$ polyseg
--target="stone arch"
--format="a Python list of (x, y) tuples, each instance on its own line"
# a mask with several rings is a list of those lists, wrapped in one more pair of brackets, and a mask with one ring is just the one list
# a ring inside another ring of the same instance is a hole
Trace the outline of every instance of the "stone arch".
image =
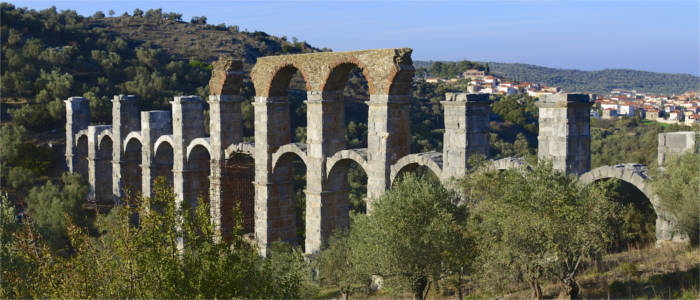
[(328, 228), (321, 231), (325, 234), (322, 239), (327, 242), (335, 229), (346, 228), (350, 226), (350, 218), (349, 212), (353, 209), (353, 205), (351, 199), (352, 187), (349, 181), (349, 176), (351, 172), (362, 172), (354, 174), (363, 178), (364, 189), (362, 186), (358, 187), (362, 192), (353, 196), (360, 196), (360, 202), (354, 205), (354, 211), (363, 213), (367, 211), (367, 174), (366, 167), (355, 159), (351, 158), (341, 158), (332, 165), (328, 172), (326, 183), (329, 195), (323, 199), (327, 202), (322, 204), (326, 212), (322, 219), (322, 228)]
[(516, 168), (528, 167), (529, 169), (530, 165), (526, 161), (521, 158), (517, 157), (506, 157), (501, 159), (493, 160), (489, 161), (491, 169), (499, 170), (518, 169)]
[(196, 142), (197, 138), (190, 143), (187, 150), (188, 154), (186, 164), (186, 170), (184, 184), (184, 197), (185, 201), (189, 202), (191, 208), (195, 209), (201, 197), (207, 203), (209, 200), (209, 189), (210, 185), (209, 181), (210, 171), (210, 150), (203, 141)]
[(154, 145), (152, 165), (152, 180), (158, 177), (164, 177), (166, 182), (169, 186), (173, 186), (174, 182), (173, 181), (174, 177), (172, 171), (174, 163), (174, 150), (172, 142), (172, 135), (164, 135), (159, 137)]
[(583, 174), (579, 178), (582, 184), (589, 184), (601, 180), (615, 178), (633, 186), (643, 194), (649, 201), (656, 216), (655, 233), (657, 244), (667, 241), (687, 241), (687, 236), (677, 233), (674, 228), (672, 217), (660, 208), (659, 198), (654, 193), (650, 178), (648, 176), (648, 168), (644, 165), (633, 163), (625, 163), (627, 164), (608, 165), (599, 167)]
[(264, 95), (270, 97), (276, 97), (287, 96), (287, 90), (292, 78), (297, 71), (301, 73), (306, 85), (306, 91), (310, 90), (307, 72), (297, 64), (292, 62), (286, 62), (276, 66), (275, 69), (268, 83), (260, 88), (265, 90), (259, 91), (256, 84), (256, 95)]
[(326, 160), (326, 173), (327, 177), (330, 177), (331, 171), (335, 165), (345, 160), (351, 160), (358, 164), (363, 170), (363, 171), (367, 172), (367, 148), (362, 149), (342, 150), (337, 152), (331, 157)]
[[(408, 48), (391, 48), (383, 49), (366, 50), (343, 52), (328, 52), (260, 57), (250, 73), (256, 90), (256, 95), (262, 97), (271, 97), (284, 95), (277, 85), (272, 84), (274, 78), (286, 79), (290, 67), (297, 69), (302, 73), (307, 85), (307, 91), (328, 91), (333, 84), (325, 88), (327, 79), (335, 77), (331, 75), (332, 70), (343, 64), (354, 64), (365, 70), (364, 75), (368, 82), (371, 94), (384, 94), (407, 95), (409, 90), (414, 71), (411, 57), (412, 49)], [(282, 79), (279, 83), (285, 83)]]
[(74, 151), (73, 155), (75, 156), (74, 162), (75, 160), (74, 172), (78, 174), (86, 180), (90, 179), (89, 178), (89, 166), (88, 162), (89, 142), (89, 138), (87, 134), (87, 130), (80, 130), (76, 135), (76, 142)]
[(222, 191), (221, 195), (222, 235), (225, 240), (229, 240), (236, 220), (234, 219), (233, 210), (237, 206), (242, 216), (243, 229), (244, 233), (254, 233), (254, 219), (255, 215), (254, 211), (255, 191), (254, 187), (255, 175), (255, 162), (252, 152), (244, 151), (233, 151), (226, 154), (226, 158), (223, 164), (222, 172), (221, 187)]
[(410, 154), (403, 157), (391, 166), (390, 179), (390, 183), (393, 184), (399, 173), (421, 166), (425, 167), (431, 171), (437, 178), (441, 178), (442, 170), (442, 154), (438, 152), (429, 152), (414, 154)]
[[(141, 167), (142, 161), (142, 154), (143, 146), (140, 138), (136, 138), (133, 134), (131, 138), (125, 139), (124, 146), (124, 153), (121, 164), (121, 175), (122, 191), (124, 192), (124, 196), (135, 197), (140, 193), (142, 185), (142, 171)], [(128, 135), (131, 135), (133, 132)]]
[(143, 139), (140, 131), (132, 131), (126, 136), (123, 143), (124, 145), (124, 151), (126, 151), (126, 148), (130, 141), (134, 140), (134, 139), (138, 141), (142, 146), (143, 142)]
[(356, 67), (360, 69), (368, 84), (369, 91), (375, 91), (374, 81), (371, 76), (369, 68), (366, 67), (364, 63), (360, 62), (356, 57), (348, 57), (341, 59), (328, 67), (329, 71), (324, 78), (322, 85), (322, 91), (327, 92), (341, 91), (344, 89), (345, 85), (349, 78), (350, 72)]
[(104, 138), (107, 137), (111, 140), (109, 141), (113, 141), (113, 137), (112, 135), (111, 128), (107, 128), (99, 132), (97, 136), (98, 150)]
[(188, 161), (190, 160), (191, 154), (194, 148), (200, 146), (204, 148), (209, 156), (211, 156), (211, 151), (210, 138), (206, 137), (208, 138), (197, 138), (193, 139), (187, 147), (186, 152), (187, 157)]
[(99, 203), (105, 203), (113, 201), (113, 182), (112, 177), (113, 167), (112, 163), (113, 147), (113, 142), (111, 134), (105, 129), (98, 137), (98, 145), (96, 153), (95, 166), (96, 164), (95, 177), (95, 201)]
[(599, 167), (581, 175), (579, 178), (583, 184), (589, 184), (602, 179), (615, 178), (619, 179), (633, 185), (647, 197), (651, 203), (657, 215), (660, 213), (658, 200), (654, 195), (649, 178), (647, 174), (648, 168), (644, 165), (633, 163), (629, 163), (625, 164), (609, 165)]
[(274, 171), (280, 160), (285, 157), (285, 155), (289, 153), (293, 153), (297, 155), (302, 161), (307, 166), (306, 144), (296, 143), (291, 143), (282, 146), (278, 148), (279, 149), (272, 154), (272, 168)]
[[(295, 172), (301, 171), (300, 167), (303, 167), (305, 175), (308, 167), (306, 162), (304, 153), (297, 151), (287, 151), (281, 148), (278, 152), (278, 158), (272, 169), (271, 177), (276, 189), (272, 191), (278, 199), (273, 215), (280, 225), (273, 234), (272, 240), (278, 239), (300, 245), (305, 245), (305, 240), (308, 236), (307, 226), (310, 216), (306, 216), (305, 212), (308, 212), (305, 205), (302, 206), (297, 200), (306, 202), (305, 189), (299, 190), (295, 183), (295, 175), (299, 175), (302, 173), (294, 174)], [(298, 195), (300, 191), (303, 195)]]
[[(79, 139), (83, 137), (88, 138), (88, 131), (86, 128), (75, 133), (75, 140), (78, 141)], [(77, 146), (77, 141), (76, 143)]]
[(232, 144), (225, 149), (225, 158), (229, 158), (233, 155), (237, 153), (242, 154), (246, 154), (252, 157), (254, 156), (255, 148), (254, 144), (252, 143), (234, 143), (236, 144)]
[(174, 143), (172, 135), (163, 135), (159, 137), (158, 138), (154, 144), (154, 153), (157, 153), (161, 145), (166, 144), (170, 146), (170, 148), (173, 148)]
[(390, 77), (390, 84), (388, 90), (388, 94), (393, 95), (409, 95), (411, 87), (412, 80), (414, 76), (415, 71), (412, 69), (401, 69), (394, 72)]

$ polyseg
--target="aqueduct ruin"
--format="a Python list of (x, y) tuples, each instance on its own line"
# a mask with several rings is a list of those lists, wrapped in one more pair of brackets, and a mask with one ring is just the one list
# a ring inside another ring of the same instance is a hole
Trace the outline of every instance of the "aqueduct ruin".
[[(136, 96), (119, 95), (113, 98), (112, 125), (90, 126), (89, 102), (80, 96), (66, 99), (66, 160), (69, 171), (79, 173), (90, 181), (90, 201), (117, 203), (128, 193), (152, 196), (154, 179), (162, 175), (175, 190), (177, 206), (186, 201), (196, 206), (199, 198), (209, 202), (212, 222), (225, 239), (233, 227), (232, 207), (239, 204), (243, 213), (245, 230), (254, 234), (262, 250), (274, 240), (295, 241), (296, 233), (291, 164), (296, 159), (306, 166), (305, 249), (307, 253), (317, 252), (335, 229), (349, 226), (348, 188), (344, 179), (352, 163), (358, 165), (367, 173), (367, 195), (370, 200), (382, 194), (402, 170), (423, 166), (443, 180), (464, 175), (467, 169), (469, 155), (488, 154), (488, 144), (490, 104), (488, 95), (447, 93), (443, 102), (445, 125), (442, 152), (410, 153), (409, 95), (414, 72), (410, 48), (260, 57), (250, 73), (255, 88), (254, 111), (254, 143), (244, 143), (240, 88), (245, 75), (240, 61), (222, 59), (215, 63), (209, 86), (209, 124), (204, 124), (204, 101), (197, 96), (175, 96), (170, 111), (139, 111), (140, 101)], [(619, 178), (636, 186), (651, 200), (657, 213), (657, 241), (678, 240), (669, 227), (668, 217), (660, 212), (643, 166), (635, 165), (606, 166), (590, 171), (590, 101), (586, 94), (556, 94), (542, 97), (539, 102), (539, 157), (553, 161), (555, 168), (578, 175), (587, 182), (608, 178)], [(360, 68), (369, 86), (367, 148), (346, 149), (343, 89), (353, 68)], [(307, 143), (292, 143), (290, 107), (287, 91), (293, 75), (300, 72), (306, 85)], [(695, 149), (695, 134), (691, 132), (660, 134), (659, 156)], [(496, 168), (512, 168), (524, 164), (520, 159), (508, 158), (492, 162)]]

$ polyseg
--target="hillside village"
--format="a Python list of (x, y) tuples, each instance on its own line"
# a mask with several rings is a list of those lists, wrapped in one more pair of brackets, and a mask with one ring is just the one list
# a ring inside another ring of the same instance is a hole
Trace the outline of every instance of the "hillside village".
[[(638, 116), (646, 120), (670, 124), (680, 124), (690, 126), (700, 123), (700, 94), (696, 92), (688, 92), (678, 95), (668, 95), (647, 93), (630, 90), (614, 89), (608, 95), (590, 94), (591, 99), (595, 101), (594, 108), (591, 112), (591, 117), (598, 119), (615, 119), (621, 117), (633, 117)], [(485, 71), (476, 69), (470, 69), (465, 71), (456, 78), (445, 79), (436, 77), (427, 77), (423, 79), (428, 83), (437, 83), (441, 82), (454, 83), (467, 81), (467, 91), (471, 93), (506, 95), (525, 93), (529, 96), (534, 97), (562, 92), (562, 88), (529, 82), (517, 82), (491, 75)]]

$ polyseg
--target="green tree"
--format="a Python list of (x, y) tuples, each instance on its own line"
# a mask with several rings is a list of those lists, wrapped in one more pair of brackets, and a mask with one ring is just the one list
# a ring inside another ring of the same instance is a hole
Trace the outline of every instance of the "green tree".
[(676, 230), (688, 236), (692, 244), (697, 245), (700, 233), (700, 154), (696, 153), (688, 153), (678, 157), (673, 157), (667, 160), (663, 169), (659, 168), (654, 168), (653, 186), (655, 194), (659, 196), (661, 209), (666, 212), (670, 213), (676, 226)]
[(375, 275), (381, 276), (388, 287), (411, 291), (417, 299), (425, 299), (432, 283), (436, 283), (456, 268), (452, 264), (462, 262), (452, 258), (464, 245), (471, 243), (465, 237), (467, 214), (465, 206), (458, 206), (456, 194), (447, 190), (439, 182), (417, 177), (408, 173), (401, 182), (397, 183), (386, 193), (372, 203), (372, 211), (370, 215), (359, 215), (353, 220), (351, 234), (351, 245), (354, 261), (358, 262), (358, 267), (366, 276)]
[(320, 252), (315, 262), (319, 273), (318, 278), (321, 284), (336, 287), (340, 292), (342, 297), (347, 300), (349, 297), (359, 286), (366, 285), (371, 278), (358, 272), (357, 263), (352, 259), (357, 258), (352, 256), (352, 249), (349, 237), (349, 231), (345, 230), (340, 230), (331, 237), (327, 248)]
[(82, 204), (85, 203), (89, 190), (87, 183), (77, 174), (64, 173), (61, 179), (61, 186), (48, 181), (44, 186), (32, 188), (25, 200), (27, 204), (27, 211), (29, 215), (33, 220), (41, 234), (46, 237), (54, 248), (64, 253), (68, 246), (66, 229), (68, 222), (72, 221), (87, 227), (89, 221), (87, 212), (83, 209)]
[(567, 295), (575, 298), (580, 291), (576, 279), (585, 258), (603, 252), (613, 240), (614, 228), (620, 224), (617, 215), (620, 207), (607, 199), (603, 190), (597, 186), (583, 187), (575, 177), (565, 175), (552, 169), (551, 163), (528, 169), (497, 171), (483, 171), (470, 173), (462, 183), (464, 194), (473, 210), (471, 222), (479, 245), (479, 266), (493, 286), (503, 288), (505, 282), (523, 282), (530, 285), (533, 298), (543, 298), (540, 282), (548, 277), (559, 281)]

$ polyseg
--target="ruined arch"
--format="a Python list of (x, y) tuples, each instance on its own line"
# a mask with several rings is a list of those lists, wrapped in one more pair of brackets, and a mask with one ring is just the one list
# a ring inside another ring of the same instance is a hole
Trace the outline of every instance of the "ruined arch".
[(174, 177), (172, 171), (174, 163), (174, 152), (171, 135), (166, 135), (158, 138), (154, 146), (152, 165), (152, 181), (159, 177), (164, 177), (166, 182), (169, 186), (173, 186), (174, 182), (173, 183)]
[(393, 184), (400, 173), (414, 170), (419, 167), (425, 167), (433, 173), (438, 179), (441, 178), (442, 170), (442, 154), (438, 152), (425, 152), (427, 153), (410, 154), (403, 157), (391, 166), (390, 183)]
[(126, 148), (130, 141), (131, 142), (133, 140), (137, 140), (139, 144), (143, 144), (143, 140), (140, 131), (132, 131), (126, 136), (123, 143), (124, 145), (124, 151), (126, 151)]
[(355, 68), (359, 68), (367, 81), (369, 91), (375, 91), (374, 84), (369, 69), (355, 57), (347, 57), (338, 61), (333, 64), (329, 65), (329, 71), (323, 80), (323, 84), (321, 90), (324, 92), (329, 92), (342, 91), (344, 88), (351, 72)]
[(366, 173), (367, 165), (367, 149), (353, 149), (351, 150), (342, 150), (335, 153), (334, 155), (327, 159), (326, 164), (327, 177), (330, 178), (331, 171), (338, 162), (345, 160), (351, 160), (358, 164)]
[(608, 165), (599, 167), (581, 175), (579, 178), (583, 184), (589, 184), (602, 179), (616, 178), (631, 184), (644, 194), (651, 203), (657, 215), (660, 213), (658, 200), (654, 195), (649, 178), (647, 174), (648, 168), (644, 165), (633, 163), (628, 163), (626, 164)]
[(308, 167), (303, 157), (296, 151), (285, 151), (280, 154), (276, 163), (272, 169), (272, 180), (276, 186), (274, 193), (277, 194), (278, 200), (277, 206), (274, 210), (280, 212), (272, 219), (279, 218), (277, 221), (281, 224), (278, 229), (273, 235), (271, 241), (280, 240), (290, 242), (301, 246), (305, 246), (305, 240), (308, 236), (307, 226), (308, 216), (306, 214), (307, 210), (306, 201), (306, 184), (305, 177)]
[(497, 170), (502, 170), (515, 169), (525, 167), (531, 167), (526, 161), (521, 158), (517, 157), (506, 157), (501, 159), (493, 160), (489, 160), (489, 168)]
[(113, 141), (113, 137), (112, 135), (111, 128), (107, 128), (109, 129), (105, 129), (98, 133), (97, 137), (98, 149), (99, 151), (99, 144), (100, 146), (104, 138), (108, 137), (111, 140), (109, 141)]
[(242, 154), (246, 154), (252, 157), (253, 157), (255, 151), (255, 147), (253, 143), (234, 143), (236, 144), (232, 144), (225, 149), (225, 158), (229, 158), (234, 155), (238, 153)]
[(157, 153), (160, 146), (164, 144), (166, 144), (170, 146), (170, 148), (173, 148), (174, 143), (172, 135), (163, 135), (159, 137), (158, 138), (154, 144), (154, 153)]
[(124, 153), (120, 170), (121, 170), (122, 186), (124, 195), (122, 196), (135, 197), (140, 194), (142, 185), (142, 171), (141, 167), (142, 161), (142, 154), (143, 146), (140, 138), (135, 138), (133, 135), (132, 138), (125, 139), (124, 146)]
[(209, 201), (209, 189), (210, 185), (209, 181), (210, 171), (210, 149), (206, 147), (206, 143), (201, 142), (196, 142), (196, 138), (188, 147), (187, 166), (184, 183), (184, 198), (189, 204), (191, 209), (195, 209), (200, 200), (200, 199), (208, 203)]
[[(644, 207), (644, 205), (640, 206), (638, 201), (631, 202), (642, 216), (648, 216), (655, 219), (655, 237), (657, 241), (661, 240), (669, 233), (668, 228), (669, 222), (665, 213), (661, 210), (658, 199), (653, 192), (650, 179), (647, 174), (648, 169), (645, 165), (631, 163), (626, 164), (608, 165), (599, 167), (581, 175), (579, 179), (581, 183), (587, 185), (596, 182), (612, 179), (618, 179), (625, 185), (633, 188), (629, 192), (624, 194), (626, 199), (634, 199), (634, 195), (642, 194), (645, 199), (638, 198), (641, 202), (648, 201), (651, 211)], [(644, 235), (641, 235), (639, 241), (644, 241)], [(644, 232), (643, 228), (640, 232)]]
[(282, 158), (289, 158), (289, 156), (284, 156), (289, 153), (294, 153), (306, 166), (307, 162), (306, 145), (298, 143), (291, 143), (282, 146), (277, 149), (272, 155), (272, 164), (273, 173), (279, 162)]
[(96, 169), (95, 176), (95, 201), (98, 203), (108, 203), (113, 201), (113, 182), (112, 178), (113, 172), (112, 158), (113, 152), (113, 141), (110, 133), (104, 134), (106, 130), (98, 136), (98, 146), (97, 148), (95, 165)]
[[(329, 196), (326, 199), (326, 203), (321, 204), (328, 210), (323, 218), (322, 227), (326, 227), (329, 229), (324, 231), (325, 235), (322, 240), (328, 241), (334, 230), (341, 228), (347, 228), (350, 226), (349, 215), (350, 210), (360, 213), (366, 213), (367, 205), (367, 173), (366, 169), (361, 163), (354, 159), (350, 158), (342, 158), (337, 161), (328, 169), (327, 183)], [(357, 176), (356, 183), (359, 181), (360, 185), (353, 188), (350, 181), (350, 176)]]
[(254, 192), (255, 170), (255, 161), (252, 153), (242, 151), (238, 152), (234, 152), (227, 153), (223, 166), (221, 183), (222, 195), (221, 199), (222, 231), (222, 235), (225, 240), (229, 240), (236, 222), (233, 213), (236, 206), (242, 216), (243, 233), (254, 233), (254, 206), (255, 196)]
[(203, 147), (206, 151), (208, 155), (211, 155), (211, 150), (210, 139), (208, 138), (194, 138), (187, 147), (186, 152), (187, 158), (189, 162), (191, 156), (192, 150), (199, 146)]
[(306, 89), (309, 90), (308, 80), (306, 75), (302, 68), (299, 67), (293, 63), (289, 63), (282, 65), (278, 66), (277, 69), (271, 79), (267, 93), (271, 97), (282, 97), (288, 95), (288, 88), (290, 85), (292, 77), (297, 73), (295, 72), (300, 72), (302, 77), (304, 80), (306, 85)]

